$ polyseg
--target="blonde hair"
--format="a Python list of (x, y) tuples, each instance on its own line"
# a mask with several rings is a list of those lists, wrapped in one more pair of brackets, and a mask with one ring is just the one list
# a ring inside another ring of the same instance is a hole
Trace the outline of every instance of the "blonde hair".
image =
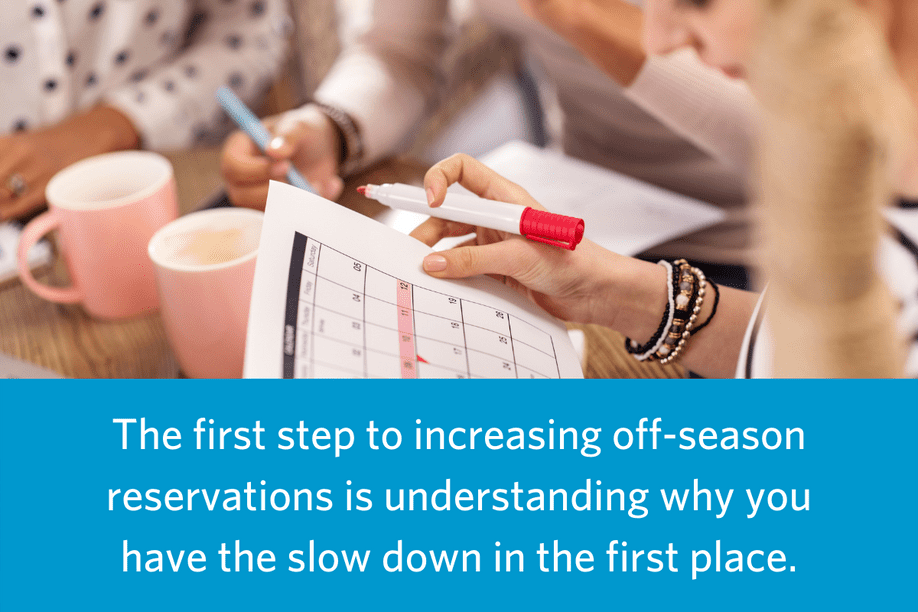
[(763, 131), (759, 149), (759, 211), (762, 220), (764, 269), (769, 281), (768, 304), (775, 339), (775, 377), (892, 377), (902, 375), (905, 351), (895, 332), (896, 304), (879, 276), (877, 259), (880, 235), (886, 229), (880, 210), (892, 200), (889, 172), (890, 158), (913, 110), (894, 68), (886, 40), (854, 0), (761, 0), (762, 24), (750, 72), (750, 82), (763, 106)]

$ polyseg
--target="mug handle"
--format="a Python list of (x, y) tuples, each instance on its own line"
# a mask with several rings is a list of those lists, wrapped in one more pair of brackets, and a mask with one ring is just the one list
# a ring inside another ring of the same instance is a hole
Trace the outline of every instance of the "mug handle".
[(49, 301), (68, 304), (80, 302), (82, 298), (82, 292), (75, 286), (64, 288), (51, 287), (40, 283), (33, 276), (28, 261), (28, 255), (32, 247), (45, 235), (60, 226), (60, 220), (52, 210), (40, 215), (27, 224), (21, 235), (17, 256), (18, 269), (21, 279), (28, 288), (37, 295)]

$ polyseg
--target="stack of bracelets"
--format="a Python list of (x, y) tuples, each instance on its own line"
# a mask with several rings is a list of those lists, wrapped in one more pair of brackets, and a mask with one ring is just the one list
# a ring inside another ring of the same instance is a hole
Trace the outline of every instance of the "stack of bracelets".
[[(715, 315), (720, 296), (717, 285), (706, 280), (705, 275), (697, 268), (691, 266), (683, 258), (672, 263), (665, 261), (657, 262), (667, 270), (668, 302), (661, 322), (656, 332), (646, 344), (640, 345), (634, 340), (626, 339), (625, 345), (628, 352), (634, 355), (637, 361), (656, 360), (665, 365), (674, 362), (683, 351), (689, 338), (708, 325)], [(708, 285), (714, 291), (715, 295), (712, 312), (704, 322), (696, 326), (697, 317), (701, 311)]]

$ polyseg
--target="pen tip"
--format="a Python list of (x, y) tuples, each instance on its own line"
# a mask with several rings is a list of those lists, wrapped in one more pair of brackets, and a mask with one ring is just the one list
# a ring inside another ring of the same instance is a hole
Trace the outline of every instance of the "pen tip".
[(367, 186), (360, 186), (356, 188), (356, 191), (362, 195), (364, 195), (366, 194)]

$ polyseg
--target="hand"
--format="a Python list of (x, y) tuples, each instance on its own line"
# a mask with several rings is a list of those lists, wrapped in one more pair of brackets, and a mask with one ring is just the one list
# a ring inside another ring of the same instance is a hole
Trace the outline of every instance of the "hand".
[(518, 0), (518, 4), (527, 15), (560, 34), (584, 55), (623, 86), (632, 85), (647, 59), (642, 40), (643, 24), (643, 11), (625, 0)]
[[(431, 218), (414, 230), (411, 235), (432, 247), (443, 237), (459, 236), (475, 232), (476, 237), (459, 247), (427, 256), (423, 263), (424, 271), (437, 278), (463, 278), (476, 275), (487, 274), (504, 282), (556, 317), (569, 321), (610, 325), (614, 322), (617, 307), (621, 302), (615, 299), (622, 268), (637, 265), (652, 278), (658, 275), (658, 286), (665, 302), (665, 271), (660, 267), (623, 257), (606, 250), (588, 240), (583, 240), (573, 252), (532, 241), (522, 237), (494, 230)], [(427, 172), (424, 183), (432, 206), (442, 205), (448, 185), (458, 182), (480, 197), (545, 210), (524, 189), (502, 177), (471, 157), (460, 153), (437, 164)]]
[(263, 124), (275, 137), (270, 144), (265, 156), (244, 132), (236, 132), (229, 137), (224, 145), (221, 160), (221, 167), (230, 199), (235, 205), (259, 209), (265, 209), (269, 180), (284, 180), (291, 164), (297, 168), (322, 197), (332, 200), (337, 199), (343, 190), (343, 182), (338, 175), (338, 163), (340, 144), (338, 132), (331, 120), (316, 107), (308, 105), (300, 109), (266, 119)]
[(571, 22), (577, 14), (578, 0), (518, 0), (518, 4), (525, 14), (531, 18), (561, 32), (567, 30)]
[[(45, 188), (50, 179), (60, 170), (86, 157), (112, 151), (136, 148), (139, 144), (139, 135), (128, 119), (117, 110), (104, 106), (98, 106), (84, 113), (74, 115), (58, 124), (46, 128), (0, 136), (0, 221), (21, 217), (38, 211), (45, 203)], [(10, 185), (11, 177), (17, 175), (22, 181), (23, 192), (16, 194)]]
[[(425, 272), (437, 278), (458, 278), (486, 274), (503, 281), (558, 318), (574, 322), (600, 324), (614, 329), (628, 337), (647, 341), (657, 330), (668, 299), (667, 272), (662, 266), (612, 253), (585, 239), (572, 251), (538, 243), (519, 236), (431, 218), (414, 230), (411, 235), (431, 246), (442, 238), (476, 232), (476, 237), (457, 248), (429, 255), (422, 261)], [(705, 332), (691, 342), (681, 360), (687, 367), (707, 377), (728, 377), (733, 374), (749, 321), (758, 301), (757, 294), (722, 287), (717, 317)], [(431, 167), (424, 179), (431, 207), (442, 205), (448, 185), (457, 182), (483, 198), (542, 208), (525, 190), (497, 174), (469, 156), (456, 155)], [(713, 313), (713, 303), (706, 299), (699, 319), (707, 320)]]

